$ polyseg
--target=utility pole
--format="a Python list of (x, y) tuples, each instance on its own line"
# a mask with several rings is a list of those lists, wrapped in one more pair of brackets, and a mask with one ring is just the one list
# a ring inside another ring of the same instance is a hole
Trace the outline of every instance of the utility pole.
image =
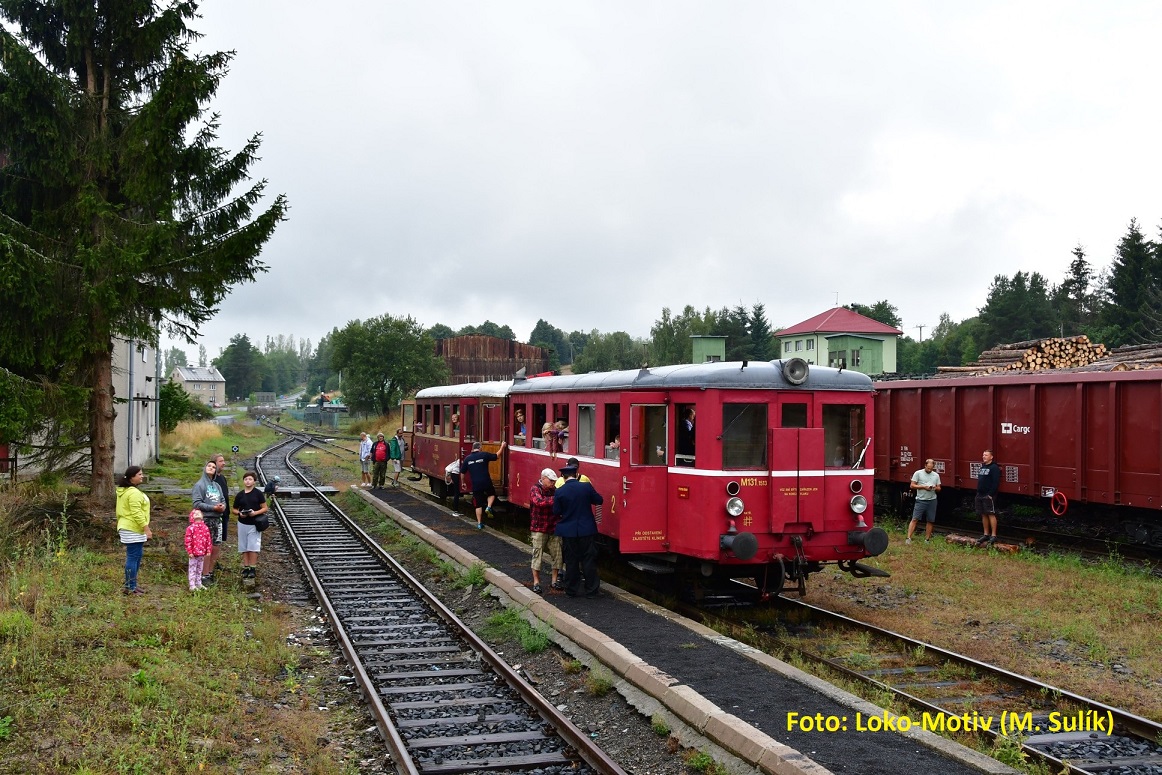
[(923, 324), (919, 324), (921, 325), (913, 326), (919, 329), (919, 341), (921, 344), (923, 340), (922, 338), (923, 328), (926, 326)]

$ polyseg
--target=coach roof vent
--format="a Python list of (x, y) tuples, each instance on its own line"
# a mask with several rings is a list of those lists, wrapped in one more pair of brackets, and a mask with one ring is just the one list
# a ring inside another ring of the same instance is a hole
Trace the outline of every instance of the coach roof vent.
[(527, 367), (523, 367), (515, 372), (514, 377), (514, 381), (522, 381), (526, 380)]

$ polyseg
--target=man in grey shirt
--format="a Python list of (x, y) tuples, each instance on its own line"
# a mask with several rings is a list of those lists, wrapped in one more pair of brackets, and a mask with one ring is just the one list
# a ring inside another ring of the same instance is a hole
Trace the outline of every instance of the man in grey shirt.
[(924, 468), (915, 472), (910, 480), (910, 489), (915, 492), (915, 504), (912, 518), (907, 531), (906, 544), (911, 544), (913, 534), (919, 520), (923, 517), (926, 521), (926, 541), (931, 540), (937, 509), (937, 494), (941, 488), (940, 476), (934, 471), (935, 463), (931, 458), (925, 460)]

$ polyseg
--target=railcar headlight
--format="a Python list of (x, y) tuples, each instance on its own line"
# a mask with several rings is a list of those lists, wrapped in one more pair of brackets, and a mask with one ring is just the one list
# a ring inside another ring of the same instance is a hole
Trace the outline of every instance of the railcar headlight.
[(726, 512), (732, 517), (737, 517), (741, 515), (745, 508), (743, 500), (738, 497), (730, 497), (726, 503)]
[(861, 495), (855, 495), (850, 502), (850, 506), (853, 512), (857, 514), (862, 514), (867, 508), (867, 501), (865, 497)]

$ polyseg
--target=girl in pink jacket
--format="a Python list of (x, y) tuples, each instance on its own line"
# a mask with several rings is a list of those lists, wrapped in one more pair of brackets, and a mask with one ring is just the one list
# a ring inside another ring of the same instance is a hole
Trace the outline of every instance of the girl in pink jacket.
[(189, 520), (189, 525), (185, 534), (185, 547), (189, 556), (188, 567), (188, 575), (190, 591), (206, 589), (202, 583), (202, 573), (205, 556), (209, 554), (212, 548), (212, 539), (208, 528), (205, 524), (202, 512), (198, 508), (190, 511)]

